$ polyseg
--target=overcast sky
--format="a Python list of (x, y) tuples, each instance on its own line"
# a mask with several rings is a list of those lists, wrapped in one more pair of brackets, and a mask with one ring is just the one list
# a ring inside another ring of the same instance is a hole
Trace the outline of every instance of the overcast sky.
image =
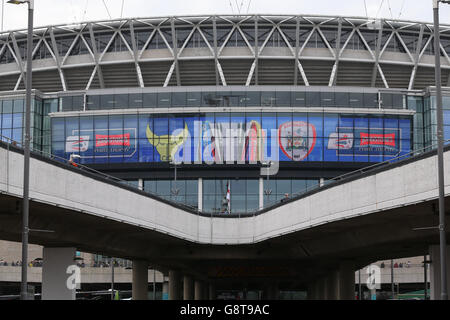
[[(181, 15), (214, 14), (230, 14), (239, 12), (237, 7), (242, 5), (241, 13), (307, 14), (353, 16), (366, 16), (366, 6), (368, 16), (432, 22), (432, 0), (303, 0), (171, 0), (124, 0), (123, 18)], [(97, 20), (108, 20), (110, 15), (113, 18), (120, 18), (122, 10), (122, 0), (35, 0), (35, 26), (38, 26)], [(26, 6), (6, 4), (7, 0), (3, 0), (5, 4), (3, 30), (9, 30), (26, 28)], [(441, 4), (440, 18), (442, 23), (450, 24), (450, 5)]]

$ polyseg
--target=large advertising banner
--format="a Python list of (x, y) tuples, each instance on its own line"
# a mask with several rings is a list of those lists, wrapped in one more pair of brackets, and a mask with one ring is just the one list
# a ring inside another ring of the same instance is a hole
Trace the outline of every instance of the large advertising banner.
[(52, 123), (53, 129), (53, 154), (69, 158), (71, 154), (79, 154), (83, 163), (128, 162), (151, 162), (204, 163), (258, 163), (272, 161), (288, 162), (317, 161), (346, 161), (377, 162), (397, 157), (411, 151), (411, 119), (391, 117), (347, 117), (334, 115), (315, 116), (283, 114), (276, 116), (253, 117), (224, 114), (211, 114), (210, 116), (172, 117), (157, 117), (149, 115), (145, 117), (129, 116), (112, 121), (92, 119), (85, 123), (84, 117), (79, 117), (79, 125), (69, 119), (54, 118)]

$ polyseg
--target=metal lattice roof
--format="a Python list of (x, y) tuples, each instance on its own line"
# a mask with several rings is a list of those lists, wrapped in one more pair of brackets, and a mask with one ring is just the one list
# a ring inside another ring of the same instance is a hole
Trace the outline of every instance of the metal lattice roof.
[[(359, 17), (255, 15), (224, 16), (186, 16), (151, 18), (122, 19), (40, 27), (34, 28), (33, 71), (33, 87), (45, 92), (92, 89), (98, 88), (200, 85), (299, 85), (358, 86), (392, 88), (421, 89), (434, 83), (434, 59), (433, 29), (430, 23), (382, 19), (376, 20)], [(26, 43), (26, 29), (0, 33), (0, 91), (24, 89), (24, 66)], [(450, 25), (442, 25), (440, 52), (442, 65), (443, 85), (450, 85)]]

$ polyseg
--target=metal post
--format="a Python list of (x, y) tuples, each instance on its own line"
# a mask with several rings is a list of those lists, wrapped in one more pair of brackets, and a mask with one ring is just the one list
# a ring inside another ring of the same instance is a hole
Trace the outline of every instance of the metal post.
[(28, 24), (27, 47), (27, 60), (26, 83), (26, 103), (25, 126), (24, 149), (24, 173), (23, 196), (23, 216), (22, 239), (22, 270), (21, 289), (21, 300), (27, 300), (27, 271), (28, 249), (29, 221), (29, 181), (30, 159), (30, 128), (31, 106), (32, 69), (32, 43), (33, 21), (34, 0), (28, 0)]
[(391, 283), (392, 299), (396, 298), (395, 297), (395, 293), (394, 278), (394, 270), (393, 266), (394, 260), (391, 259)]
[(153, 300), (156, 300), (156, 271), (154, 268), (153, 273)]
[(424, 259), (424, 291), (424, 300), (427, 300), (428, 291), (428, 287), (427, 270), (427, 257), (425, 254)]
[(114, 260), (115, 259), (111, 258), (111, 300), (114, 300), (115, 296), (114, 291)]
[(358, 271), (359, 281), (358, 280), (359, 288), (359, 300), (362, 300), (362, 293), (361, 278), (361, 270)]
[(435, 71), (436, 93), (437, 123), (438, 153), (438, 167), (439, 189), (439, 223), (440, 243), (441, 291), (441, 300), (448, 300), (446, 267), (446, 245), (445, 222), (444, 184), (444, 170), (443, 147), (443, 118), (442, 103), (441, 80), (440, 51), (439, 13), (439, 0), (433, 0), (434, 22), (434, 37)]
[(1, 24), (1, 31), (3, 31), (4, 27), (4, 0), (2, 0), (2, 9)]

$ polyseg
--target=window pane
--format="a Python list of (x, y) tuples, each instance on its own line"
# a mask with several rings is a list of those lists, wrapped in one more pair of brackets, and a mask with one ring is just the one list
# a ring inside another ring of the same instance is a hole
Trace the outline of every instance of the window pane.
[(248, 91), (247, 94), (247, 99), (246, 97), (247, 102), (246, 105), (249, 106), (260, 106), (261, 104), (261, 93), (257, 91)]
[(172, 106), (177, 107), (182, 107), (186, 106), (186, 93), (184, 92), (174, 92), (176, 93), (172, 93)]
[(25, 111), (24, 108), (24, 100), (14, 100), (14, 105), (13, 112), (16, 113), (21, 113)]
[(378, 106), (378, 94), (374, 93), (364, 93), (364, 106), (367, 108), (377, 108)]
[(73, 98), (72, 105), (73, 111), (82, 111), (84, 108), (84, 96), (74, 96)]
[(350, 103), (349, 98), (349, 93), (343, 92), (336, 92), (335, 95), (335, 105), (338, 107), (349, 107)]
[(128, 101), (129, 108), (142, 108), (143, 104), (143, 95), (139, 93), (135, 94), (129, 94), (129, 103)]
[(321, 106), (324, 107), (331, 107), (335, 106), (334, 93), (332, 92), (322, 92), (321, 95)]
[(262, 92), (261, 95), (261, 105), (263, 106), (267, 106), (272, 107), (276, 106), (276, 93), (274, 92)]
[(114, 96), (112, 95), (101, 95), (100, 98), (100, 109), (114, 109), (115, 102), (114, 100)]
[(186, 105), (190, 107), (200, 107), (201, 105), (201, 93), (199, 92), (188, 92), (187, 95), (187, 101)]
[(125, 94), (114, 95), (115, 102), (115, 106), (113, 106), (117, 109), (124, 109), (129, 107), (128, 104), (128, 96), (129, 95)]
[(350, 98), (349, 103), (350, 101), (350, 107), (356, 108), (360, 108), (364, 107), (363, 96), (363, 94), (361, 93), (350, 93)]
[(146, 108), (155, 108), (157, 105), (157, 97), (156, 93), (144, 93), (143, 96), (143, 107)]
[(72, 102), (73, 98), (70, 96), (66, 97), (62, 97), (61, 99), (62, 109), (63, 112), (69, 111), (72, 111)]
[(87, 100), (86, 104), (87, 110), (96, 110), (100, 109), (100, 97), (98, 96), (87, 96)]
[(291, 105), (291, 93), (289, 92), (276, 92), (276, 103), (278, 107), (290, 107)]
[(320, 92), (306, 92), (306, 107), (320, 107)]
[(292, 106), (297, 107), (305, 107), (305, 92), (293, 92), (292, 95)]

